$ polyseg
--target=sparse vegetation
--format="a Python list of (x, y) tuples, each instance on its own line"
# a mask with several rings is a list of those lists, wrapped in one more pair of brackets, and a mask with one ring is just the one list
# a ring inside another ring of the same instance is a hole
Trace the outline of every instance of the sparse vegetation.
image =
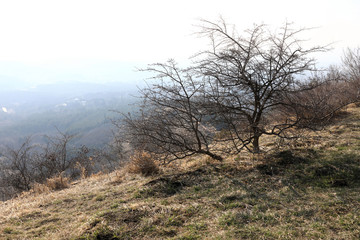
[[(319, 47), (303, 49), (295, 36), (304, 30), (291, 30), (287, 23), (279, 35), (269, 33), (263, 24), (247, 32), (248, 37), (241, 37), (236, 32), (230, 33), (225, 23), (217, 24), (205, 21), (202, 33), (210, 37), (214, 49), (199, 54), (206, 55), (191, 68), (181, 69), (173, 62), (151, 65), (147, 70), (159, 74), (160, 82), (143, 90), (144, 105), (140, 115), (134, 117), (130, 114), (125, 119), (126, 136), (115, 135), (113, 160), (123, 156), (125, 147), (131, 154), (128, 163), (111, 172), (94, 174), (94, 165), (100, 154), (85, 147), (70, 147), (69, 143), (75, 136), (59, 131), (58, 137), (50, 137), (47, 146), (32, 145), (29, 137), (19, 148), (10, 148), (4, 156), (8, 164), (0, 177), (14, 189), (23, 192), (16, 197), (0, 204), (0, 239), (227, 239), (360, 239), (360, 108), (350, 103), (359, 101), (358, 77), (359, 57), (358, 51), (347, 51), (344, 60), (344, 67), (339, 70), (334, 68), (325, 75), (315, 75), (308, 81), (297, 81), (296, 77), (308, 71), (314, 71), (313, 59), (307, 55), (326, 49)], [(309, 131), (315, 127), (319, 132)], [(261, 136), (263, 146), (258, 142)]]
[[(235, 159), (229, 157), (222, 162), (213, 161), (203, 158), (183, 160), (180, 165), (162, 168), (162, 173), (145, 177), (141, 175), (127, 173), (125, 169), (113, 173), (93, 176), (82, 180), (61, 191), (47, 191), (41, 194), (27, 193), (18, 198), (0, 204), (0, 238), (9, 239), (171, 239), (358, 239), (360, 235), (360, 194), (360, 143), (358, 138), (359, 130), (360, 108), (353, 107), (347, 110), (347, 115), (317, 134), (309, 131), (306, 138), (293, 141), (290, 146), (281, 150), (273, 149), (255, 160), (245, 153)], [(268, 137), (263, 141), (272, 142), (274, 138)], [(121, 182), (116, 181), (118, 175), (123, 177)]]
[(85, 146), (78, 147), (73, 145), (72, 141), (75, 135), (58, 131), (58, 135), (47, 137), (48, 141), (46, 145), (34, 144), (30, 137), (26, 138), (19, 148), (9, 148), (5, 151), (4, 160), (0, 162), (0, 191), (5, 199), (11, 198), (24, 191), (28, 191), (31, 189), (37, 192), (49, 190), (59, 190), (68, 186), (70, 181), (80, 178), (86, 178), (92, 174), (111, 167), (110, 163), (113, 161), (119, 162), (120, 158), (119, 154), (116, 155), (117, 159), (112, 158), (113, 153), (101, 154), (103, 152), (90, 149)]

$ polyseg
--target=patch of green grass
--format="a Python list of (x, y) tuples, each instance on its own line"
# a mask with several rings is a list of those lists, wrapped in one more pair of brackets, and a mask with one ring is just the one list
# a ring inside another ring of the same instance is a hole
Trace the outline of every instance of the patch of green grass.
[(199, 206), (195, 207), (196, 206), (191, 206), (187, 207), (183, 212), (183, 215), (187, 217), (190, 217), (195, 216), (199, 214), (200, 208)]
[(107, 197), (103, 195), (99, 195), (95, 197), (95, 201), (104, 201), (106, 198)]
[(52, 204), (57, 205), (64, 203), (63, 202), (63, 200), (61, 199), (57, 199), (59, 200), (54, 200), (56, 201), (52, 202)]
[(161, 202), (161, 204), (166, 206), (170, 204), (168, 200), (166, 199), (162, 200), (161, 200), (160, 204)]
[(206, 223), (193, 223), (195, 224), (190, 224), (186, 226), (189, 230), (197, 232), (198, 231), (204, 231), (208, 229), (208, 227)]
[(117, 203), (114, 204), (110, 206), (111, 209), (115, 209), (119, 207), (119, 204)]
[(8, 227), (6, 227), (3, 229), (3, 233), (7, 234), (11, 234), (15, 232), (12, 228)]
[(336, 146), (336, 149), (339, 151), (345, 151), (349, 149), (349, 146), (347, 145), (339, 145), (341, 146)]
[(154, 191), (150, 188), (144, 188), (139, 190), (134, 193), (133, 197), (139, 199), (146, 198), (150, 197), (154, 195)]
[(117, 240), (124, 239), (117, 235), (117, 234), (115, 231), (111, 230), (107, 227), (102, 227), (97, 229), (90, 234), (86, 234), (75, 239), (78, 240), (98, 240), (102, 239), (107, 240)]
[(360, 232), (358, 228), (360, 225), (360, 219), (358, 213), (347, 213), (346, 215), (340, 216), (338, 221), (341, 226), (345, 229), (349, 231), (356, 231), (356, 229), (359, 233), (360, 236)]
[(170, 216), (167, 220), (165, 224), (165, 226), (182, 226), (184, 222), (184, 220), (179, 216)]
[(320, 187), (324, 188), (333, 187), (341, 187), (360, 186), (360, 178), (358, 177), (360, 174), (360, 156), (356, 154), (352, 153), (347, 153), (329, 152), (318, 156), (317, 158), (313, 158), (310, 163), (297, 166), (296, 170), (292, 172), (292, 169), (287, 170), (288, 177), (294, 179), (294, 181), (302, 185), (306, 185)]
[(219, 221), (220, 226), (231, 226), (240, 227), (244, 225), (249, 223), (251, 219), (251, 217), (249, 213), (245, 213), (245, 212), (243, 213), (228, 213), (222, 216)]

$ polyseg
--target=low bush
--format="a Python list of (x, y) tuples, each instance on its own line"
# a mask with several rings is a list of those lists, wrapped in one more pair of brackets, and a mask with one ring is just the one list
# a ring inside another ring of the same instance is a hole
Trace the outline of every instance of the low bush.
[(32, 193), (40, 194), (45, 192), (49, 192), (55, 190), (61, 190), (70, 187), (70, 178), (62, 176), (64, 175), (62, 174), (58, 174), (60, 175), (47, 179), (45, 183), (34, 183), (30, 191)]
[(160, 171), (157, 165), (154, 160), (153, 156), (149, 153), (145, 151), (135, 151), (133, 155), (130, 157), (130, 161), (128, 167), (128, 169), (129, 173), (142, 174), (140, 175), (148, 176), (156, 174)]
[(59, 175), (49, 179), (47, 179), (46, 184), (47, 187), (51, 190), (59, 190), (67, 188), (70, 186), (70, 179), (67, 177), (65, 177), (61, 174)]

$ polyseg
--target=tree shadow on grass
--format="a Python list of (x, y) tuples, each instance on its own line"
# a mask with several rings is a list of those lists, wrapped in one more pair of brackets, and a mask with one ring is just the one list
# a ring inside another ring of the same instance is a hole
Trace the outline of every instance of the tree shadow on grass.
[(288, 182), (291, 182), (299, 186), (336, 187), (352, 187), (359, 186), (360, 182), (360, 155), (355, 153), (331, 152), (318, 152), (309, 148), (308, 150), (294, 150), (292, 151), (288, 150), (270, 156), (271, 160), (267, 163), (261, 164), (256, 167), (262, 175), (277, 176)]

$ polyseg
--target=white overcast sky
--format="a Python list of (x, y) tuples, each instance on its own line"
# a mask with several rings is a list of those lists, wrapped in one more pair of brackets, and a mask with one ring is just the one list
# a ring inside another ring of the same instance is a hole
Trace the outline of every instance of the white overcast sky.
[[(337, 63), (342, 52), (347, 47), (360, 47), (360, 0), (264, 0), (180, 0), (115, 0), (0, 0), (0, 83), (2, 82), (1, 76), (8, 76), (27, 81), (52, 81), (67, 77), (82, 76), (82, 79), (96, 75), (91, 81), (110, 81), (119, 76), (126, 66), (163, 61), (169, 58), (174, 58), (183, 61), (204, 46), (204, 41), (193, 35), (199, 19), (218, 20), (220, 15), (228, 22), (234, 24), (241, 30), (250, 27), (255, 23), (264, 23), (277, 27), (286, 21), (293, 22), (300, 27), (319, 27), (312, 31), (309, 38), (314, 45), (333, 43), (334, 50), (319, 59), (328, 63)], [(120, 66), (114, 63), (127, 63)]]

